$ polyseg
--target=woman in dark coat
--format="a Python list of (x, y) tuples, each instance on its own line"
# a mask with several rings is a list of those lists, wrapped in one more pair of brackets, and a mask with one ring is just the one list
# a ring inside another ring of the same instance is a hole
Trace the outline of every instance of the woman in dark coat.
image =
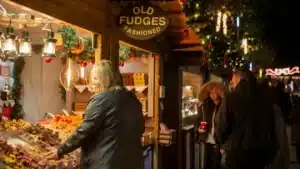
[(113, 70), (110, 62), (102, 60), (99, 65), (95, 65), (95, 77), (93, 77), (100, 92), (99, 92), (92, 97), (86, 109), (83, 122), (67, 140), (62, 144), (60, 146), (54, 155), (54, 159), (59, 159), (78, 148), (81, 148), (82, 158), (82, 168), (87, 169), (141, 169), (144, 167), (143, 162), (143, 150), (141, 140), (142, 135), (144, 131), (144, 122), (141, 104), (133, 93), (125, 89), (122, 82), (121, 74), (117, 71)]
[[(199, 107), (199, 112), (198, 125), (201, 126), (201, 122), (207, 124), (205, 129), (204, 129), (200, 127), (199, 129), (199, 135), (203, 137), (201, 138), (205, 143), (204, 165), (205, 169), (219, 169), (220, 167), (221, 156), (220, 151), (220, 146), (217, 144), (215, 136), (215, 127), (214, 120), (220, 106), (222, 102), (222, 100), (224, 96), (224, 91), (225, 87), (222, 83), (214, 82), (209, 82), (204, 86), (200, 92), (198, 97), (200, 101), (202, 101), (201, 105)], [(205, 98), (204, 100), (202, 99)]]
[(275, 115), (275, 130), (277, 135), (277, 139), (278, 147), (276, 154), (272, 163), (268, 165), (267, 169), (289, 169), (290, 167), (289, 145), (288, 140), (287, 133), (286, 131), (284, 118), (280, 108), (278, 104), (278, 97), (276, 91), (277, 90), (273, 88), (268, 85), (268, 81), (264, 81), (261, 85), (262, 89), (262, 91), (265, 91), (267, 95), (268, 99), (272, 101), (274, 105), (273, 107)]
[(296, 151), (297, 163), (300, 164), (300, 99), (298, 98), (295, 102), (295, 107), (293, 111), (292, 116), (290, 122), (291, 120), (291, 139), (292, 145), (294, 145), (296, 149)]

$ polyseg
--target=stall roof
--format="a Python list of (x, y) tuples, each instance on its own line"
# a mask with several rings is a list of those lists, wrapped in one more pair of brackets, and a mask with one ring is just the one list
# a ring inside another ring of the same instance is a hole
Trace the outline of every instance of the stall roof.
[[(84, 2), (80, 0), (63, 0), (65, 1), (57, 0), (46, 1), (36, 0), (2, 0), (16, 5), (15, 3), (25, 6), (32, 9), (37, 10), (46, 14), (67, 22), (90, 30), (96, 32), (101, 33), (107, 27), (106, 22), (106, 14), (108, 9), (111, 13), (116, 16), (120, 13), (120, 3), (110, 3), (110, 0), (85, 0)], [(201, 45), (200, 39), (186, 24), (186, 18), (183, 12), (181, 5), (178, 1), (171, 1), (169, 2), (153, 2), (153, 4), (159, 6), (169, 14), (170, 20), (170, 25), (166, 32), (165, 31), (166, 35), (172, 37), (172, 45), (178, 46), (182, 44)], [(136, 42), (126, 37), (122, 37), (120, 40), (126, 41), (135, 45)], [(140, 42), (139, 40), (138, 44), (142, 47), (148, 45), (142, 45), (148, 42)], [(185, 29), (189, 31), (189, 36), (184, 36)]]

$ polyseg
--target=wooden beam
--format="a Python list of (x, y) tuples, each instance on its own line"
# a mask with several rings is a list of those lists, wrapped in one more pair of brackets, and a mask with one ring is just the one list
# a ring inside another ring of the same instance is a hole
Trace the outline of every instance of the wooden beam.
[(105, 25), (104, 22), (104, 8), (106, 8), (102, 5), (104, 1), (96, 1), (88, 0), (88, 4), (86, 1), (74, 0), (66, 0), (62, 1), (58, 0), (5, 0), (9, 2), (14, 5), (18, 4), (43, 13), (51, 16), (56, 18), (81, 27), (98, 33), (101, 33)]

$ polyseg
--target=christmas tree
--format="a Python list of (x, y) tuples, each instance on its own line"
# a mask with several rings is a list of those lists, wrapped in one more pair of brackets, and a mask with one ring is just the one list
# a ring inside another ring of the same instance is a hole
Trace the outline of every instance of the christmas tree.
[[(249, 52), (257, 50), (262, 44), (259, 37), (261, 37), (262, 24), (260, 24), (252, 4), (252, 6), (245, 1), (229, 1), (231, 2), (223, 1), (218, 2), (207, 0), (192, 0), (181, 3), (183, 4), (185, 14), (188, 18), (187, 23), (200, 37), (204, 46), (206, 60), (210, 69), (218, 71), (225, 68), (245, 64), (246, 61), (245, 56)], [(235, 57), (228, 57), (233, 56)]]

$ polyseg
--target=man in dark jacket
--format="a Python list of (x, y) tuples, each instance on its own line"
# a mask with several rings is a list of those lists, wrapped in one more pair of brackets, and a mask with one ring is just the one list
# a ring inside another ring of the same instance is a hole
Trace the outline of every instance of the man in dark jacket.
[(227, 144), (226, 157), (226, 167), (229, 169), (265, 169), (265, 166), (274, 158), (277, 148), (276, 137), (274, 134), (275, 127), (274, 122), (273, 106), (257, 83), (251, 72), (244, 70), (238, 70), (234, 72), (232, 79), (231, 84), (234, 89), (231, 93), (226, 96), (224, 102), (219, 111), (216, 118), (216, 135), (220, 144)]

